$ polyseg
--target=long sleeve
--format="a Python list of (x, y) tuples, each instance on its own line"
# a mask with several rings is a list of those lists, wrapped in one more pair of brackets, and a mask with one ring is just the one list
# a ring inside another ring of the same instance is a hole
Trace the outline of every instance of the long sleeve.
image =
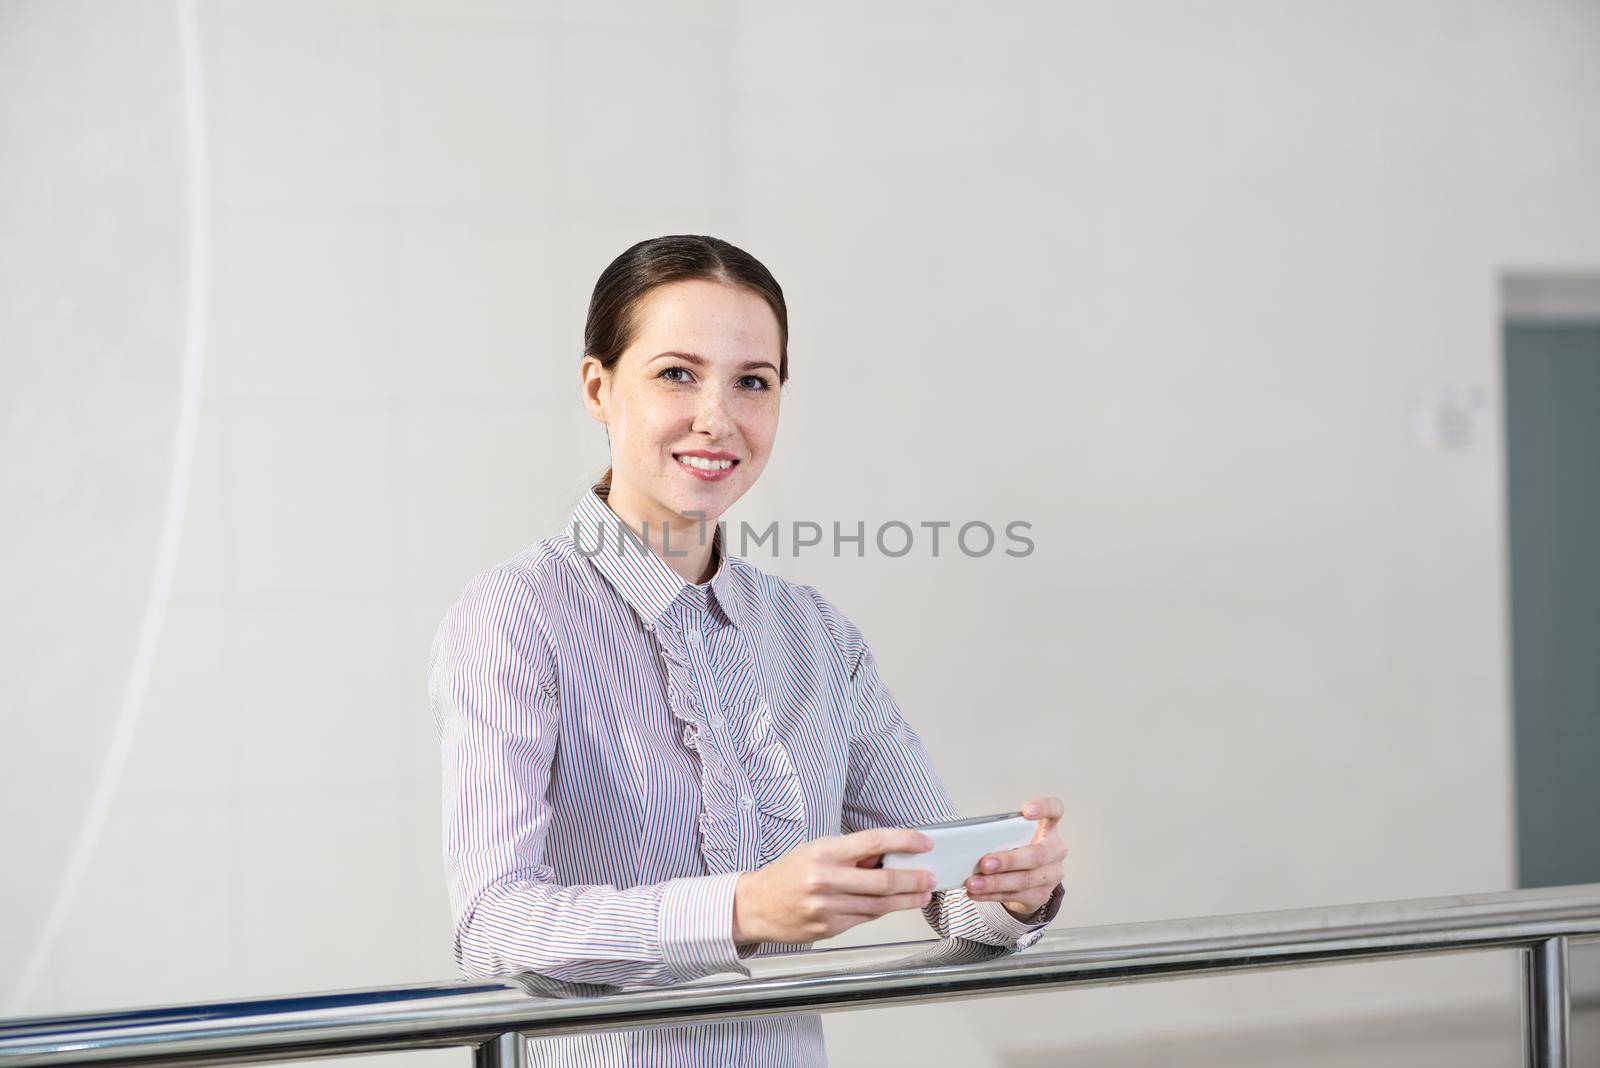
[(442, 758), (445, 860), (455, 924), (455, 958), (464, 977), (473, 978), (530, 971), (556, 979), (622, 985), (667, 985), (725, 971), (749, 974), (732, 939), (734, 888), (741, 871), (680, 878), (622, 889), (609, 885), (560, 885), (542, 860), (552, 812), (546, 798), (561, 725), (554, 662), (533, 588), (515, 571), (493, 570), (476, 577), (444, 617), (430, 650), (429, 691)]
[[(905, 721), (888, 687), (881, 679), (874, 654), (852, 622), (813, 590), (846, 656), (855, 658), (851, 672), (852, 722), (842, 820), (845, 833), (879, 826), (909, 826), (960, 818), (916, 730)], [(931, 902), (921, 910), (929, 923), (942, 936), (964, 938), (988, 944), (1024, 948), (1038, 940), (1058, 912), (1064, 891), (1060, 883), (1032, 924), (1015, 918), (999, 901), (972, 901), (963, 887), (933, 892)]]

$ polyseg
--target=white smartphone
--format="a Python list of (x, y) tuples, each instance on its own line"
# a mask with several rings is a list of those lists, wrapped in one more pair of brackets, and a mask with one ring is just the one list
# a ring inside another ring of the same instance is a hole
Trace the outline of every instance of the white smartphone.
[(962, 886), (968, 876), (974, 874), (979, 860), (992, 853), (1029, 844), (1034, 836), (1037, 821), (1025, 817), (1018, 811), (925, 824), (911, 828), (928, 836), (933, 841), (933, 849), (925, 853), (893, 852), (884, 854), (881, 866), (885, 868), (925, 868), (933, 871), (936, 880), (935, 889), (944, 890)]

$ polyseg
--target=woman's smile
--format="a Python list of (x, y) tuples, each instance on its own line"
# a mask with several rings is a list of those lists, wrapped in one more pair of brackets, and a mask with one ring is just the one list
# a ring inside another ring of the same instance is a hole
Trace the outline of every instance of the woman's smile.
[(674, 460), (682, 469), (702, 481), (715, 482), (729, 477), (739, 461), (732, 454), (719, 450), (708, 450), (696, 449), (673, 454)]

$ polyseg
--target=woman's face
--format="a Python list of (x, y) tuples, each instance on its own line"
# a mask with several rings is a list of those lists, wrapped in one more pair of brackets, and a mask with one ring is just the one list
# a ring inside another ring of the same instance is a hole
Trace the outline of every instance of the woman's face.
[(613, 472), (609, 503), (637, 518), (660, 520), (693, 512), (703, 513), (706, 530), (756, 482), (768, 459), (779, 421), (779, 326), (775, 315), (763, 298), (744, 287), (697, 279), (657, 286), (637, 306), (636, 337), (608, 374), (594, 357), (584, 359), (582, 371), (585, 400), (593, 416), (608, 426)]

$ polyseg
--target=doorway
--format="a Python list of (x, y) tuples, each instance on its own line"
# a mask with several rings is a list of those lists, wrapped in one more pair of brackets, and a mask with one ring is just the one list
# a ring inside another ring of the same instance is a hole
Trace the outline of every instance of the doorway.
[[(1503, 278), (1503, 365), (1510, 594), (1517, 879), (1519, 888), (1600, 882), (1600, 275), (1522, 275)], [(1573, 945), (1570, 961), (1574, 996), (1600, 997), (1600, 945)]]

